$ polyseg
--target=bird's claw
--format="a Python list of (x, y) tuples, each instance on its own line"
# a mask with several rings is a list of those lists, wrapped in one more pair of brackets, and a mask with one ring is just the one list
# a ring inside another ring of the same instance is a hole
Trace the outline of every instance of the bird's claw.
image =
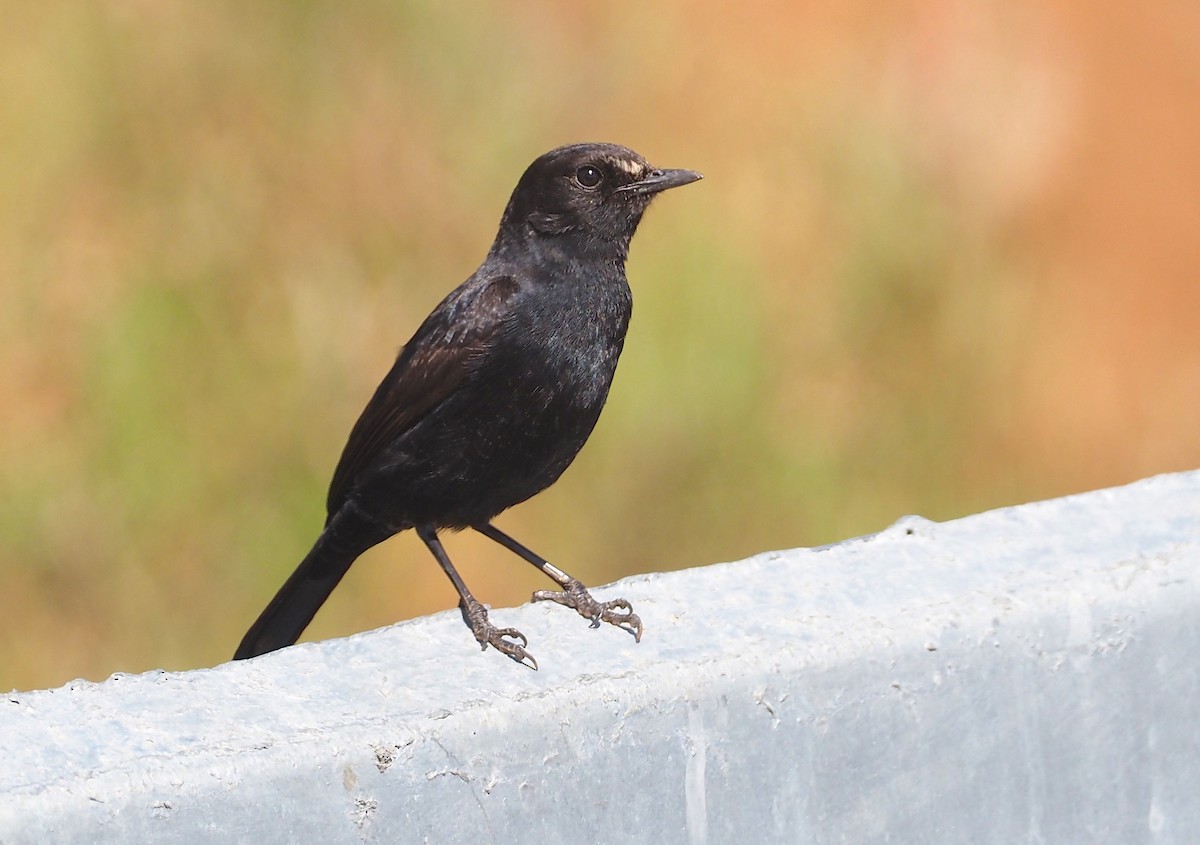
[(632, 606), (627, 600), (620, 598), (606, 602), (597, 602), (581, 582), (573, 578), (564, 585), (563, 591), (542, 590), (535, 592), (532, 597), (533, 602), (550, 601), (575, 609), (581, 616), (590, 620), (592, 628), (599, 628), (602, 622), (611, 624), (634, 635), (636, 643), (640, 641), (644, 628), (639, 617), (632, 611)]
[(526, 651), (528, 640), (518, 629), (510, 628), (497, 629), (488, 619), (486, 607), (477, 602), (467, 606), (460, 605), (463, 616), (483, 651), (490, 645), (498, 651), (515, 661), (536, 671), (538, 667), (536, 659)]

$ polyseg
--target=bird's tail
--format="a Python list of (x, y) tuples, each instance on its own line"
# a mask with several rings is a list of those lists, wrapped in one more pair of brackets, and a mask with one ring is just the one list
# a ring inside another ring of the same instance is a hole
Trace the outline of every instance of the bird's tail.
[(351, 507), (343, 507), (329, 522), (311, 550), (284, 584), (245, 635), (234, 656), (235, 660), (250, 658), (294, 644), (358, 556), (371, 547), (388, 538), (394, 532), (368, 520)]

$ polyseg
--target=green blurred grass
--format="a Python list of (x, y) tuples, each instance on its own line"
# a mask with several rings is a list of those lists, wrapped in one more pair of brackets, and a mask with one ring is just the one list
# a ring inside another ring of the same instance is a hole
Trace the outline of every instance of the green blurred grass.
[[(559, 143), (587, 139), (627, 142), (660, 164), (702, 169), (706, 181), (663, 199), (646, 218), (628, 266), (636, 297), (633, 326), (607, 413), (576, 465), (554, 489), (499, 521), (559, 565), (596, 584), (635, 572), (713, 563), (776, 548), (824, 543), (878, 529), (906, 512), (942, 519), (1055, 490), (1054, 483), (1012, 462), (1003, 400), (1024, 301), (1020, 258), (969, 204), (970, 186), (949, 189), (928, 168), (916, 137), (890, 119), (854, 82), (802, 76), (768, 49), (755, 66), (754, 30), (728, 30), (687, 6), (486, 4), (275, 2), (254, 4), (10, 4), (0, 39), (0, 269), (4, 415), (0, 415), (0, 556), (5, 581), (0, 683), (25, 689), (121, 671), (204, 666), (223, 660), (320, 529), (325, 486), (350, 426), (397, 349), (427, 311), (483, 257), (514, 179), (533, 156)], [(407, 537), (367, 554), (309, 634), (338, 635), (453, 606), (453, 593), (422, 547)], [(527, 566), (466, 534), (447, 541), (477, 594), (497, 606), (523, 601), (539, 583)]]

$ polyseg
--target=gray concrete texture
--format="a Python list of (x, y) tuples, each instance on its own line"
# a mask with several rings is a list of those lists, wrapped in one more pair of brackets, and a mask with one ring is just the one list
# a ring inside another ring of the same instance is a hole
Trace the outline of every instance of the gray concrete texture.
[(294, 647), (256, 660), (187, 673), (147, 673), (0, 699), (0, 842), (311, 843), (1196, 843), (1200, 836), (1200, 472), (1154, 477), (1130, 486), (990, 512), (940, 525), (910, 516), (877, 534), (824, 548), (763, 554), (738, 563), (631, 578), (596, 594), (629, 597), (647, 625), (642, 644), (611, 627), (595, 630), (561, 606), (533, 605), (494, 613), (498, 622), (524, 630), (543, 668), (532, 672), (475, 645), (455, 611), (340, 640)]

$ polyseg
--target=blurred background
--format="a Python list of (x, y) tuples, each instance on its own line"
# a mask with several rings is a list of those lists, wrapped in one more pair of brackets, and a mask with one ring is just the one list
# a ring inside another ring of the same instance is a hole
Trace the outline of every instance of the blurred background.
[[(657, 164), (703, 170), (706, 181), (661, 198), (643, 223), (629, 262), (635, 317), (609, 405), (588, 447), (556, 487), (498, 519), (498, 525), (589, 583), (841, 540), (916, 513), (938, 520), (1200, 466), (1200, 7), (1194, 4), (870, 2), (829, 3), (545, 2), (114, 2), (5, 4), (0, 56), (0, 687), (29, 689), (130, 671), (221, 663), (318, 534), (327, 484), (350, 427), (399, 348), (434, 304), (478, 265), (518, 175), (542, 151), (578, 139), (624, 142)], [(308, 631), (308, 640), (346, 634), (455, 606), (454, 590), (411, 532), (365, 555)], [(531, 568), (481, 537), (448, 536), (447, 547), (477, 595), (497, 608), (520, 603), (544, 583)]]

